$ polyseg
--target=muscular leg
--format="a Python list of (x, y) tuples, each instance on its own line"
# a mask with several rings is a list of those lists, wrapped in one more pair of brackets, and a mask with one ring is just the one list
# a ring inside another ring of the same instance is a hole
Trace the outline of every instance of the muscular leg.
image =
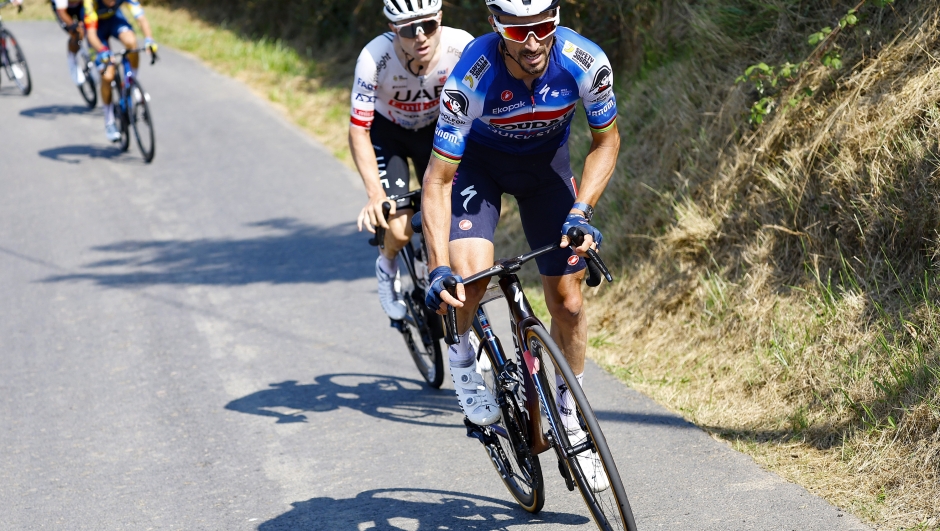
[[(494, 262), (494, 247), (492, 242), (482, 238), (465, 238), (451, 241), (449, 248), (451, 267), (455, 274), (465, 277), (476, 273), (492, 266)], [(464, 308), (457, 308), (457, 323), (458, 333), (462, 334), (469, 330), (478, 305), (485, 293), (488, 281), (484, 280), (468, 285), (464, 285), (466, 298)]]
[(413, 233), (411, 229), (410, 222), (413, 211), (406, 209), (396, 211), (395, 215), (391, 216), (388, 220), (389, 228), (385, 233), (384, 248), (380, 251), (386, 259), (393, 260), (410, 239)]
[[(133, 49), (137, 47), (137, 42), (135, 33), (132, 31), (124, 31), (119, 34), (119, 39), (126, 49)], [(134, 70), (137, 70), (139, 63), (139, 53), (128, 54), (131, 65)]]
[(581, 283), (585, 273), (583, 271), (563, 276), (541, 276), (547, 307), (552, 317), (551, 333), (552, 337), (561, 348), (573, 372), (577, 375), (583, 373), (587, 334), (587, 320), (583, 308), (583, 302), (581, 290)]
[(83, 37), (83, 29), (81, 25), (78, 25), (74, 31), (70, 32), (70, 39), (68, 43), (68, 49), (72, 54), (79, 52), (79, 45)]
[(101, 89), (102, 105), (106, 106), (111, 103), (111, 87), (110, 83), (114, 80), (115, 72), (115, 67), (112, 65), (108, 65), (101, 74)]

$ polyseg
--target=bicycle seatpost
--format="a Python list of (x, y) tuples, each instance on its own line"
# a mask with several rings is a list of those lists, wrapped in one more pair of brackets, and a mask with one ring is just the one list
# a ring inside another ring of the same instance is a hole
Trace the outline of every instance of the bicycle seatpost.
[[(587, 266), (590, 274), (586, 280), (586, 284), (591, 287), (597, 287), (601, 282), (601, 276), (607, 279), (608, 282), (612, 282), (612, 277), (608, 269), (597, 252), (593, 249), (588, 249), (587, 254)], [(571, 227), (568, 232), (567, 235), (571, 244), (576, 247), (582, 245), (584, 240), (585, 234), (579, 227)]]
[[(460, 340), (457, 329), (456, 310), (455, 306), (447, 305), (447, 314), (444, 320), (445, 331), (445, 342), (449, 345), (458, 344)], [(442, 284), (445, 288), (452, 296), (456, 298), (456, 292), (457, 282), (455, 278), (451, 276), (444, 279)]]

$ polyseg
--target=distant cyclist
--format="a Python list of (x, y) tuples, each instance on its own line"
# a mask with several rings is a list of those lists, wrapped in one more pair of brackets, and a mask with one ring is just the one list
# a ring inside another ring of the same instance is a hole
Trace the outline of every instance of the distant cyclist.
[[(153, 39), (150, 25), (138, 0), (84, 0), (84, 19), (89, 44), (97, 51), (96, 62), (102, 70), (101, 95), (105, 113), (105, 129), (107, 138), (113, 142), (120, 140), (120, 133), (115, 123), (115, 114), (111, 99), (111, 89), (110, 84), (115, 74), (115, 67), (110, 63), (111, 55), (108, 41), (113, 37), (119, 40), (126, 49), (137, 48), (137, 41), (132, 27), (120, 9), (125, 4), (129, 7), (131, 14), (140, 24), (145, 37), (144, 46), (149, 48), (152, 53), (157, 52), (157, 45)], [(138, 54), (131, 54), (129, 57), (132, 67), (136, 70), (139, 64)]]
[[(460, 343), (450, 347), (449, 360), (460, 404), (470, 421), (483, 426), (499, 420), (499, 408), (475, 371), (476, 360), (468, 336), (473, 315), (486, 289), (486, 284), (458, 285), (456, 299), (441, 287), (445, 277), (474, 274), (494, 264), (493, 234), (500, 216), (501, 195), (506, 192), (516, 197), (526, 238), (532, 249), (560, 241), (567, 248), (566, 231), (576, 225), (588, 235), (578, 249), (564, 248), (537, 258), (547, 306), (552, 318), (551, 334), (564, 353), (579, 382), (583, 377), (588, 322), (582, 308), (581, 284), (586, 263), (582, 257), (590, 247), (601, 244), (601, 232), (590, 224), (594, 209), (614, 170), (620, 144), (610, 62), (597, 45), (559, 23), (559, 0), (486, 0), (494, 32), (473, 40), (445, 84), (434, 142), (434, 154), (424, 178), (422, 211), (424, 230), (428, 245), (431, 284), (426, 304), (443, 314), (446, 304), (457, 307)], [(583, 104), (593, 139), (578, 188), (570, 166), (568, 144), (569, 127), (579, 101)], [(564, 425), (574, 443), (586, 437), (575, 417), (564, 381), (557, 381), (557, 401)], [(605, 475), (596, 473), (590, 479), (595, 490), (607, 489)]]
[(79, 86), (85, 82), (84, 70), (78, 65), (77, 55), (81, 41), (84, 37), (83, 14), (84, 0), (49, 0), (54, 12), (61, 26), (70, 36), (67, 47), (67, 63), (72, 81)]
[(358, 226), (373, 232), (376, 226), (387, 228), (384, 246), (376, 262), (379, 299), (384, 310), (391, 319), (400, 320), (405, 316), (406, 309), (396, 282), (398, 275), (397, 254), (411, 237), (410, 221), (411, 211), (393, 203), (388, 223), (383, 217), (382, 206), (388, 196), (409, 192), (409, 158), (418, 176), (423, 175), (428, 164), (443, 86), (472, 36), (464, 31), (442, 25), (442, 0), (384, 0), (384, 14), (389, 20), (390, 31), (375, 38), (362, 51), (357, 61), (351, 99), (351, 117), (349, 129), (349, 142), (351, 153), (365, 185), (369, 200), (358, 216)]

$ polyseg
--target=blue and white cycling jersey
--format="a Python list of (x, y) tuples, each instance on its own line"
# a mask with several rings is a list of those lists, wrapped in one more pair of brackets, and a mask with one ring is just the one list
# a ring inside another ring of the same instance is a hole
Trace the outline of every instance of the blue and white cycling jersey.
[(444, 85), (433, 148), (435, 157), (451, 163), (459, 163), (468, 139), (494, 149), (513, 154), (555, 151), (566, 142), (578, 99), (582, 101), (591, 129), (602, 133), (613, 127), (617, 114), (612, 71), (608, 58), (597, 45), (568, 28), (558, 26), (545, 73), (533, 82), (531, 89), (509, 73), (500, 50), (500, 36), (494, 32), (478, 38), (469, 44)]

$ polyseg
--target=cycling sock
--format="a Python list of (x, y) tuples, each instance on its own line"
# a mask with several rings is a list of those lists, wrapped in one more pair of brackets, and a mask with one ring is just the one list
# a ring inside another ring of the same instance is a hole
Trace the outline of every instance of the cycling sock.
[(379, 265), (382, 270), (386, 273), (393, 277), (397, 274), (399, 268), (398, 265), (397, 259), (387, 259), (384, 255), (380, 253), (379, 258)]
[(455, 345), (451, 345), (448, 350), (449, 362), (452, 368), (465, 368), (473, 366), (475, 361), (475, 354), (469, 341), (470, 329), (460, 336), (460, 342)]
[[(577, 419), (577, 414), (574, 400), (567, 385), (560, 374), (556, 374), (556, 402), (561, 418), (562, 423), (568, 432), (572, 433), (580, 430), (580, 425)], [(576, 375), (579, 386), (583, 383), (583, 373)]]
[(114, 123), (114, 112), (113, 105), (109, 104), (104, 105), (104, 112), (106, 126), (111, 124)]

